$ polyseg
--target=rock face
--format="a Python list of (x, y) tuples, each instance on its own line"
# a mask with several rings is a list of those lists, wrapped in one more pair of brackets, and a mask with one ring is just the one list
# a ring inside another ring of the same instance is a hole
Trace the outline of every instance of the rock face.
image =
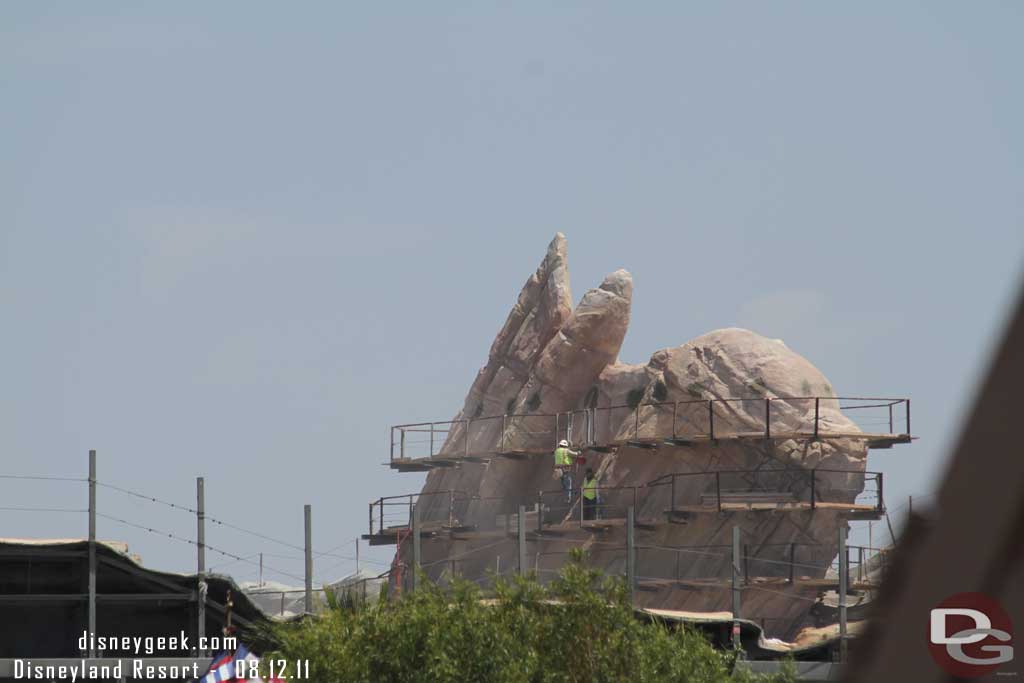
[[(554, 448), (549, 415), (588, 408), (593, 413), (593, 443), (620, 442), (652, 434), (707, 433), (713, 420), (715, 433), (761, 433), (767, 424), (774, 434), (799, 432), (817, 412), (822, 431), (853, 434), (860, 430), (841, 413), (830, 381), (810, 363), (782, 343), (736, 327), (714, 331), (676, 347), (655, 352), (646, 365), (627, 365), (617, 359), (628, 326), (633, 285), (629, 272), (616, 270), (572, 308), (564, 235), (557, 234), (542, 263), (526, 283), (473, 384), (438, 456), (494, 452), (496, 442), (508, 451)], [(786, 438), (738, 440), (659, 447), (657, 451), (625, 445), (607, 452), (587, 451), (587, 465), (599, 471), (602, 486), (642, 486), (671, 473), (697, 473), (672, 485), (644, 487), (631, 492), (638, 519), (658, 519), (683, 496), (697, 500), (708, 492), (708, 476), (731, 470), (811, 469), (843, 470), (815, 478), (819, 496), (850, 503), (863, 488), (867, 452), (863, 440)], [(835, 510), (820, 509), (771, 514), (740, 512), (697, 513), (680, 522), (640, 529), (637, 575), (660, 578), (724, 578), (730, 576), (730, 558), (720, 552), (681, 554), (681, 547), (729, 547), (733, 526), (742, 527), (746, 544), (757, 550), (756, 576), (784, 576), (795, 558), (798, 574), (821, 578), (835, 554), (836, 530), (847, 521)], [(431, 470), (419, 499), (419, 514), (426, 525), (448, 521), (483, 531), (498, 529), (521, 504), (534, 506), (539, 492), (557, 489), (549, 454), (519, 459), (497, 458)], [(422, 544), (425, 568), (436, 580), (453, 571), (469, 578), (483, 577), (487, 569), (515, 568), (517, 553), (513, 539), (453, 540), (443, 535)], [(623, 529), (612, 527), (599, 536), (587, 532), (531, 542), (529, 552), (542, 580), (562, 564), (570, 547), (590, 548), (592, 562), (610, 573), (622, 573), (625, 564), (624, 547)], [(786, 584), (766, 592), (751, 588), (744, 591), (744, 615), (763, 619), (771, 635), (791, 636), (799, 626), (810, 625), (808, 589)], [(636, 599), (645, 606), (706, 611), (729, 609), (732, 600), (727, 590), (674, 586), (639, 592)], [(800, 496), (804, 483), (791, 478), (780, 484)], [(463, 498), (455, 521), (450, 490)], [(410, 561), (408, 545), (399, 545), (399, 558)], [(578, 509), (555, 511), (555, 515), (578, 515)]]

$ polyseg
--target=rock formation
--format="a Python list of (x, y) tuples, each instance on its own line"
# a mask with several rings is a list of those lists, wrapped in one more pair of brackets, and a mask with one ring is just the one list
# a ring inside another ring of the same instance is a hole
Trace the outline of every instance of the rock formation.
[[(629, 323), (633, 283), (629, 272), (616, 270), (572, 308), (565, 237), (557, 234), (542, 263), (525, 284), (473, 384), (438, 456), (453, 458), (501, 450), (542, 451), (553, 446), (549, 415), (584, 409), (592, 410), (593, 443), (620, 443), (618, 448), (586, 451), (587, 465), (599, 470), (602, 486), (642, 486), (671, 473), (699, 473), (668, 486), (646, 487), (633, 492), (638, 519), (665, 520), (665, 512), (680, 500), (700, 500), (717, 471), (803, 469), (843, 470), (815, 479), (822, 500), (851, 502), (862, 491), (867, 451), (862, 439), (741, 439), (671, 445), (660, 443), (656, 450), (624, 442), (649, 434), (706, 433), (713, 419), (715, 434), (759, 433), (768, 422), (773, 433), (798, 432), (817, 412), (823, 431), (854, 434), (860, 430), (841, 413), (830, 382), (819, 370), (780, 341), (735, 328), (713, 331), (677, 347), (656, 351), (645, 366), (620, 363), (617, 357)], [(798, 576), (822, 577), (835, 554), (836, 530), (847, 521), (838, 510), (821, 509), (778, 512), (696, 512), (638, 530), (637, 574), (641, 577), (710, 579), (730, 577), (729, 545), (733, 526), (740, 526), (757, 564), (750, 575), (785, 577), (795, 556)], [(481, 458), (430, 471), (418, 502), (423, 524), (450, 522), (482, 531), (499, 529), (522, 504), (534, 507), (540, 491), (557, 490), (549, 454), (517, 458)], [(516, 542), (506, 537), (458, 540), (441, 535), (422, 544), (425, 571), (437, 580), (450, 570), (472, 579), (482, 577), (488, 569), (515, 569)], [(600, 532), (580, 530), (531, 541), (528, 555), (543, 580), (564, 562), (570, 547), (589, 548), (592, 562), (610, 573), (624, 572), (623, 529), (612, 525)], [(744, 615), (762, 620), (770, 635), (791, 636), (799, 627), (813, 624), (808, 612), (818, 590), (786, 584), (768, 590), (744, 589)], [(702, 611), (729, 609), (731, 597), (726, 589), (668, 586), (637, 592), (637, 601), (644, 606)], [(777, 487), (803, 496), (809, 481), (788, 476)], [(544, 521), (577, 513), (552, 507)], [(450, 491), (457, 492), (462, 502), (455, 521)], [(714, 552), (670, 550), (696, 546), (721, 549)], [(399, 545), (399, 557), (409, 562), (409, 545)], [(709, 419), (708, 399), (718, 400)], [(786, 397), (768, 407), (766, 399)]]

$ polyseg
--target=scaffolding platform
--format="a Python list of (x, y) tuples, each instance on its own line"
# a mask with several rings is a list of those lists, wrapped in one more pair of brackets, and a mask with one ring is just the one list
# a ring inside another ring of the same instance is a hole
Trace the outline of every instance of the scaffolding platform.
[(655, 402), (586, 408), (553, 413), (500, 414), (441, 421), (400, 424), (391, 426), (389, 466), (400, 471), (425, 471), (437, 467), (453, 467), (462, 462), (486, 462), (495, 457), (526, 460), (536, 456), (550, 456), (561, 441), (568, 441), (574, 448), (608, 453), (623, 446), (651, 450), (666, 446), (693, 446), (724, 441), (853, 440), (864, 442), (870, 449), (886, 449), (912, 441), (910, 399), (824, 396), (781, 397), (753, 396), (745, 398), (718, 398)]
[[(916, 438), (906, 434), (852, 432), (821, 432), (817, 434), (806, 432), (773, 433), (767, 436), (762, 432), (749, 432), (713, 436), (699, 435), (684, 437), (645, 437), (611, 441), (605, 444), (579, 445), (580, 449), (600, 454), (613, 453), (624, 447), (657, 450), (663, 446), (674, 447), (693, 447), (703, 444), (717, 445), (722, 442), (737, 441), (761, 441), (778, 442), (790, 440), (802, 440), (807, 441), (841, 439), (864, 441), (869, 449), (891, 449), (894, 445), (911, 443)], [(415, 458), (395, 458), (384, 464), (399, 472), (425, 472), (433, 469), (458, 467), (467, 462), (480, 464), (489, 463), (494, 457), (524, 461), (540, 458), (551, 458), (555, 447), (507, 450), (456, 456), (434, 456)]]
[(738, 501), (723, 502), (719, 505), (678, 506), (664, 511), (667, 519), (676, 523), (685, 523), (689, 516), (695, 514), (749, 512), (761, 512), (778, 513), (812, 511), (818, 509), (836, 511), (852, 520), (879, 520), (884, 513), (884, 508), (871, 504), (866, 504), (820, 501), (812, 503), (807, 501), (778, 502)]
[[(411, 529), (406, 526), (404, 527), (389, 527), (374, 533), (363, 534), (360, 539), (368, 541), (370, 546), (391, 545), (397, 545), (400, 536), (404, 537), (411, 534)], [(438, 529), (425, 529), (420, 531), (420, 539), (430, 539), (438, 536)]]
[[(679, 589), (690, 590), (727, 590), (732, 588), (732, 580), (720, 578), (642, 578), (637, 580), (637, 589), (645, 591), (652, 591)], [(792, 580), (785, 577), (749, 577), (741, 581), (740, 587), (777, 587), (781, 588), (790, 586), (822, 589), (823, 590), (839, 590), (839, 578), (820, 578), (796, 577)], [(851, 580), (848, 589), (852, 591), (864, 591), (876, 589), (880, 583), (869, 580)]]

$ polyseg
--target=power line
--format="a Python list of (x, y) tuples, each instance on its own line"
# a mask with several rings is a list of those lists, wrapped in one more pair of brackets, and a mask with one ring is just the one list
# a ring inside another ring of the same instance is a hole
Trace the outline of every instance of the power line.
[[(164, 505), (174, 509), (185, 511), (198, 516), (198, 510), (185, 505), (163, 500), (154, 496), (106, 483), (96, 482), (100, 485), (140, 499)], [(305, 548), (258, 532), (241, 527), (208, 515), (203, 514), (206, 521), (239, 531), (243, 533), (287, 547), (304, 552)]]
[(42, 475), (0, 475), (0, 479), (19, 480), (31, 480), (54, 481), (66, 481), (85, 482), (89, 480), (84, 478), (65, 477)]
[[(158, 535), (165, 536), (169, 538), (192, 545), (199, 546), (196, 541), (176, 535), (172, 533), (145, 526), (126, 520), (102, 513), (96, 512), (97, 516)], [(203, 547), (235, 560), (245, 562), (258, 566), (259, 563), (249, 559), (204, 543)], [(305, 581), (305, 578), (263, 564), (265, 569), (301, 581)]]
[(3, 506), (0, 510), (7, 511), (36, 512), (59, 512), (82, 513), (88, 512), (87, 509), (55, 508), (33, 507)]
[(158, 503), (176, 509), (186, 511), (192, 514), (198, 514), (197, 509), (163, 500), (153, 496), (103, 482), (97, 481), (97, 485), (107, 488), (135, 497), (148, 501)]

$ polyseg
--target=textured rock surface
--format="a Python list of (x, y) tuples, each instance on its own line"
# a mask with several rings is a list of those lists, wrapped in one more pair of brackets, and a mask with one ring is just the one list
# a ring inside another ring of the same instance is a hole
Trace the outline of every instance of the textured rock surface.
[[(470, 418), (468, 451), (491, 451), (499, 440), (508, 450), (553, 446), (541, 415), (585, 408), (595, 409), (594, 438), (600, 444), (634, 435), (708, 432), (708, 399), (736, 399), (714, 405), (716, 434), (763, 431), (767, 398), (786, 397), (772, 403), (769, 416), (772, 433), (796, 432), (813, 420), (814, 399), (796, 400), (792, 397), (836, 396), (826, 376), (780, 341), (735, 328), (712, 331), (680, 346), (655, 352), (645, 366), (619, 363), (618, 353), (628, 327), (633, 285), (629, 272), (618, 270), (571, 307), (565, 239), (560, 233), (552, 242), (541, 265), (525, 286), (497, 337), (456, 419)], [(661, 524), (638, 531), (638, 543), (650, 547), (638, 553), (637, 567), (640, 577), (728, 578), (731, 562), (723, 553), (682, 554), (657, 548), (689, 546), (730, 546), (732, 526), (740, 526), (759, 559), (752, 575), (785, 576), (790, 543), (811, 544), (797, 551), (798, 575), (820, 577), (835, 554), (836, 531), (845, 521), (833, 510), (784, 513), (699, 513), (680, 524)], [(813, 467), (850, 471), (816, 480), (828, 500), (851, 502), (862, 488), (867, 448), (855, 439), (795, 439), (727, 441), (648, 450), (623, 446), (613, 453), (587, 452), (587, 464), (601, 472), (603, 486), (637, 486), (672, 472), (710, 473), (679, 480), (675, 495), (699, 499), (716, 471)], [(520, 460), (500, 458), (430, 471), (420, 499), (420, 515), (426, 524), (446, 520), (451, 512), (447, 490), (479, 498), (459, 507), (459, 522), (483, 530), (499, 528), (510, 511), (537, 501), (537, 491), (557, 489), (548, 456)], [(515, 567), (517, 553), (512, 540), (461, 541), (439, 538), (423, 544), (424, 562), (435, 579), (452, 570), (474, 579), (490, 569)], [(587, 546), (595, 564), (614, 574), (625, 570), (624, 537), (621, 526), (597, 535), (582, 531), (530, 545), (529, 555), (544, 579), (563, 562), (570, 547)], [(792, 635), (799, 626), (812, 624), (808, 589), (784, 585), (770, 591), (744, 590), (745, 615), (764, 619), (771, 635)], [(638, 593), (638, 601), (646, 606), (709, 611), (731, 608), (728, 590), (666, 588)], [(638, 519), (662, 519), (672, 500), (667, 486), (638, 489), (635, 499)], [(822, 431), (853, 433), (859, 429), (840, 412), (837, 399), (819, 400)], [(455, 423), (441, 454), (456, 456), (467, 451), (465, 425)], [(531, 418), (502, 420), (502, 414), (531, 414)], [(794, 492), (803, 496), (800, 482), (784, 482)], [(560, 511), (558, 515), (579, 515), (576, 509)], [(398, 549), (408, 562), (408, 547)], [(458, 562), (441, 562), (456, 555)]]

